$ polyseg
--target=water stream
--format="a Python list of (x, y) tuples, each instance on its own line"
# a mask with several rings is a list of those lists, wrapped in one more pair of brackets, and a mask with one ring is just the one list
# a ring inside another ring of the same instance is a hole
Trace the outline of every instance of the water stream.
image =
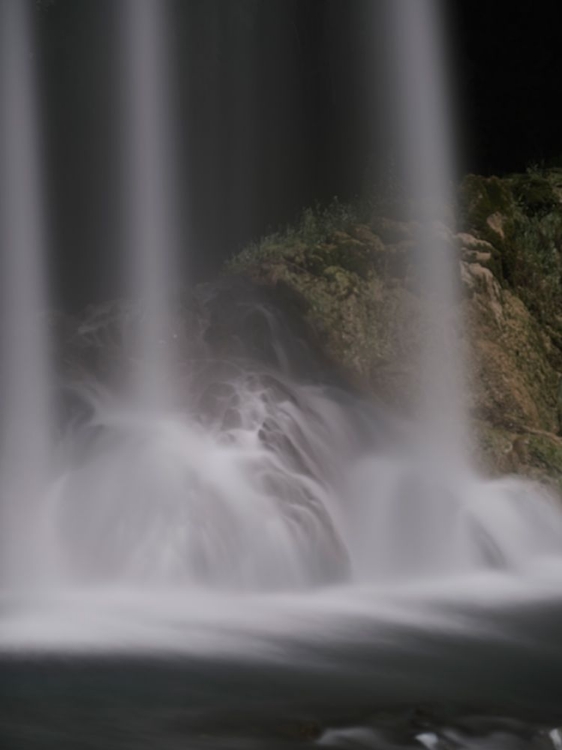
[(1, 305), (1, 457), (0, 504), (2, 521), (0, 534), (2, 581), (16, 578), (21, 583), (38, 574), (43, 562), (35, 553), (38, 541), (34, 536), (33, 516), (51, 479), (49, 463), (53, 439), (50, 400), (52, 389), (49, 342), (47, 332), (48, 288), (46, 254), (47, 236), (41, 173), (40, 124), (35, 76), (31, 10), (26, 3), (3, 0), (0, 6), (0, 98), (1, 102), (0, 135), (0, 199)]
[(2, 455), (2, 548), (6, 551), (0, 596), (0, 726), (10, 748), (43, 747), (251, 747), (496, 748), (559, 747), (562, 740), (555, 730), (562, 715), (562, 516), (558, 499), (543, 487), (512, 477), (491, 481), (474, 473), (466, 457), (469, 439), (456, 312), (455, 261), (440, 238), (441, 207), (449, 203), (453, 175), (438, 5), (430, 0), (396, 0), (388, 5), (387, 19), (400, 129), (397, 136), (414, 217), (419, 221), (419, 279), (427, 305), (418, 421), (407, 424), (328, 376), (303, 334), (295, 334), (278, 308), (246, 288), (226, 288), (234, 307), (223, 304), (224, 283), (208, 287), (197, 300), (185, 303), (173, 296), (179, 232), (172, 210), (174, 145), (166, 64), (166, 4), (155, 0), (125, 0), (121, 3), (124, 157), (124, 256), (132, 300), (86, 316), (75, 330), (73, 356), (87, 374), (61, 436), (54, 438), (50, 402), (55, 382), (49, 359), (47, 245), (42, 215), (39, 139), (27, 3), (1, 0), (1, 168), (3, 286)]
[(122, 106), (120, 127), (123, 158), (124, 250), (123, 274), (130, 298), (141, 310), (129, 332), (130, 357), (135, 364), (131, 372), (131, 381), (125, 384), (130, 393), (136, 410), (163, 410), (171, 399), (170, 353), (169, 349), (171, 320), (170, 301), (175, 285), (178, 232), (172, 207), (174, 203), (173, 135), (167, 59), (170, 31), (167, 27), (167, 4), (141, 0), (122, 0), (119, 9), (120, 38), (123, 44), (120, 59), (122, 74), (121, 88)]

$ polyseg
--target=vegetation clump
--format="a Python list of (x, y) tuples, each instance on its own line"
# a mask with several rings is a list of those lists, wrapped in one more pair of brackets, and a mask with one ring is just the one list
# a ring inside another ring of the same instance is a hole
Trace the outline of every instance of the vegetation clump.
[(507, 253), (504, 265), (504, 276), (529, 309), (537, 318), (540, 323), (559, 325), (558, 317), (562, 303), (562, 213), (558, 210), (544, 215), (529, 216), (522, 214), (514, 219), (509, 239), (511, 252)]
[(537, 174), (529, 174), (527, 175), (516, 175), (510, 181), (511, 189), (516, 203), (523, 213), (531, 217), (541, 217), (546, 215), (559, 208), (559, 200), (556, 192), (552, 184), (548, 179)]
[(542, 324), (558, 329), (561, 325), (559, 318), (562, 302), (562, 172), (540, 172), (530, 169), (526, 175), (515, 175), (502, 179), (495, 177), (485, 178), (470, 174), (462, 183), (460, 192), (461, 218), (464, 228), (491, 243), (494, 249), (490, 267), (501, 284), (513, 290)]
[(364, 264), (355, 251), (354, 242), (349, 233), (356, 227), (359, 220), (358, 214), (353, 207), (334, 198), (327, 207), (306, 208), (297, 224), (269, 234), (257, 242), (253, 243), (231, 259), (227, 266), (228, 271), (244, 270), (256, 262), (275, 262), (282, 259), (312, 272), (321, 273), (326, 266), (339, 265), (343, 268), (365, 272)]

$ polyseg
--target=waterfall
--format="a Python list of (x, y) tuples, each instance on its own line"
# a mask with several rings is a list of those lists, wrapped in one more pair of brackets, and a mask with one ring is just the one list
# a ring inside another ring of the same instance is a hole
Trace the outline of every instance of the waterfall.
[[(412, 356), (416, 375), (417, 413), (408, 444), (388, 456), (373, 456), (358, 469), (353, 479), (356, 489), (355, 522), (351, 523), (350, 546), (354, 551), (356, 574), (368, 580), (405, 580), (418, 576), (440, 577), (451, 572), (455, 574), (482, 565), (482, 549), (489, 540), (492, 547), (499, 528), (494, 524), (494, 511), (483, 511), (477, 500), (485, 485), (470, 470), (462, 337), (459, 262), (453, 239), (455, 164), (451, 95), (448, 89), (443, 9), (439, 0), (389, 0), (384, 4), (385, 56), (389, 93), (386, 105), (392, 114), (392, 151), (397, 154), (404, 195), (401, 219), (414, 227), (413, 286), (419, 302), (420, 317), (418, 321), (419, 352)], [(517, 527), (517, 500), (507, 501), (514, 517), (505, 516), (505, 523)], [(504, 490), (490, 493), (503, 506)], [(485, 530), (491, 522), (493, 530), (490, 541)]]
[(49, 453), (52, 436), (50, 413), (51, 374), (46, 313), (47, 307), (46, 231), (43, 210), (38, 100), (35, 82), (35, 51), (32, 45), (31, 6), (20, 0), (1, 0), (0, 10), (0, 238), (2, 285), (1, 333), (2, 337), (1, 366), (2, 383), (1, 460), (2, 523), (1, 544), (4, 556), (2, 567), (10, 583), (28, 583), (36, 566), (44, 566), (43, 550), (35, 534), (42, 505), (42, 498), (48, 485)]
[(133, 402), (136, 408), (149, 411), (163, 408), (171, 401), (171, 296), (173, 288), (178, 237), (178, 230), (172, 207), (174, 203), (173, 135), (171, 121), (170, 75), (167, 69), (167, 56), (170, 40), (167, 24), (167, 3), (156, 0), (124, 0), (120, 4), (122, 91), (123, 108), (120, 114), (123, 152), (124, 234), (124, 261), (123, 270), (126, 284), (136, 309), (131, 335), (132, 377)]
[[(61, 581), (78, 585), (115, 583), (156, 588), (174, 585), (261, 591), (312, 588), (332, 582), (406, 582), (413, 577), (437, 578), (489, 568), (515, 568), (542, 553), (553, 555), (562, 536), (560, 517), (547, 494), (524, 482), (487, 483), (467, 470), (463, 370), (457, 314), (456, 259), (444, 220), (452, 203), (453, 143), (439, 5), (431, 0), (393, 0), (387, 4), (387, 31), (396, 117), (396, 149), (401, 155), (411, 221), (418, 222), (418, 294), (423, 311), (420, 363), (420, 424), (401, 428), (392, 416), (368, 407), (359, 397), (329, 387), (303, 326), (295, 333), (276, 306), (242, 287), (210, 287), (180, 315), (171, 302), (180, 249), (177, 218), (171, 85), (167, 62), (172, 38), (167, 18), (168, 4), (155, 0), (125, 0), (119, 5), (123, 208), (123, 273), (133, 300), (131, 316), (117, 311), (118, 324), (129, 324), (123, 351), (103, 339), (103, 314), (78, 327), (81, 357), (90, 345), (85, 339), (93, 330), (100, 371), (122, 370), (123, 392), (107, 396), (111, 385), (91, 371), (89, 417), (72, 424), (61, 452), (59, 479), (49, 482), (51, 370), (46, 322), (46, 277), (39, 139), (27, 3), (4, 1), (2, 5), (2, 164), (3, 336), (2, 505), (10, 570), (22, 572), (46, 560), (48, 550), (56, 548)], [(185, 348), (194, 354), (186, 366)]]
[(0, 730), (5, 746), (242, 748), (251, 747), (511, 748), (560, 746), (560, 731), (544, 731), (560, 724), (562, 599), (562, 514), (548, 489), (516, 477), (487, 481), (469, 470), (456, 259), (445, 222), (453, 201), (454, 153), (439, 4), (433, 0), (386, 0), (387, 34), (396, 121), (396, 150), (401, 156), (411, 222), (417, 222), (417, 294), (424, 313), (421, 328), (419, 423), (402, 421), (343, 384), (314, 346), (317, 334), (247, 282), (229, 278), (200, 287), (179, 315), (171, 299), (180, 260), (179, 224), (175, 215), (174, 133), (167, 57), (171, 43), (165, 0), (118, 0), (122, 107), (119, 112), (123, 185), (123, 274), (134, 304), (98, 308), (75, 325), (64, 359), (88, 374), (84, 397), (60, 442), (54, 432), (47, 284), (47, 235), (43, 212), (40, 127), (30, 2), (0, 0), (0, 247), (1, 254), (0, 513)]
[(392, 85), (392, 101), (396, 124), (394, 149), (398, 155), (408, 213), (403, 218), (417, 223), (417, 292), (424, 303), (420, 331), (422, 349), (419, 361), (419, 378), (422, 457), (442, 473), (449, 465), (457, 469), (466, 462), (467, 420), (463, 396), (465, 389), (461, 346), (462, 328), (459, 322), (460, 280), (457, 255), (447, 227), (454, 212), (455, 196), (455, 147), (453, 133), (452, 95), (448, 88), (447, 73), (448, 69), (444, 30), (443, 5), (437, 0), (390, 0), (386, 5), (389, 45), (388, 59)]

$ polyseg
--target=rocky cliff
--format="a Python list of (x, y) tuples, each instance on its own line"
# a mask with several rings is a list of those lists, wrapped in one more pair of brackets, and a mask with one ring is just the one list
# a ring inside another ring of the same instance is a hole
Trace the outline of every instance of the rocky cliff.
[[(517, 472), (562, 484), (562, 441), (559, 436), (562, 414), (562, 392), (559, 385), (562, 363), (562, 170), (536, 171), (500, 178), (468, 175), (459, 188), (459, 226), (438, 226), (458, 256), (458, 279), (462, 287), (459, 319), (465, 322), (458, 328), (466, 353), (466, 399), (474, 425), (476, 458), (489, 472)], [(301, 311), (328, 358), (342, 370), (355, 385), (401, 412), (409, 413), (415, 385), (414, 357), (422, 339), (418, 326), (423, 300), (416, 291), (414, 249), (415, 225), (397, 219), (400, 212), (391, 204), (359, 211), (334, 202), (329, 208), (305, 211), (299, 226), (267, 237), (234, 257), (225, 272), (241, 275), (291, 301), (298, 299)]]

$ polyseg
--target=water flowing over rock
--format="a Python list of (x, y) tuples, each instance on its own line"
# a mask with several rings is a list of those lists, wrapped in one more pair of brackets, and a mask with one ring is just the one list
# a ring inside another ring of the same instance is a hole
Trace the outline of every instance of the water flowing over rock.
[[(362, 214), (335, 202), (324, 210), (306, 210), (299, 226), (266, 238), (233, 258), (220, 280), (180, 293), (175, 276), (181, 222), (173, 215), (174, 141), (166, 59), (173, 38), (161, 0), (125, 0), (119, 5), (124, 138), (124, 264), (131, 298), (92, 308), (74, 319), (44, 314), (45, 249), (40, 224), (38, 156), (31, 127), (35, 97), (28, 57), (0, 27), (7, 55), (1, 74), (2, 153), (9, 163), (0, 185), (11, 212), (3, 212), (2, 239), (8, 262), (7, 381), (0, 384), (8, 419), (2, 426), (2, 538), (12, 552), (0, 592), (0, 716), (16, 737), (22, 704), (36, 707), (50, 687), (58, 721), (61, 693), (71, 688), (81, 733), (83, 699), (97, 720), (108, 709), (140, 726), (148, 716), (166, 727), (183, 722), (193, 746), (217, 746), (206, 730), (225, 734), (250, 726), (285, 745), (300, 742), (330, 747), (443, 748), (558, 746), (562, 664), (561, 633), (562, 511), (554, 485), (562, 481), (562, 416), (561, 217), (562, 178), (554, 173), (482, 179), (471, 174), (460, 186), (458, 227), (453, 206), (454, 153), (439, 4), (417, 0), (387, 2), (385, 21), (400, 167), (406, 190), (401, 203)], [(0, 15), (21, 43), (30, 35), (22, 3), (0, 0)], [(21, 138), (10, 105), (26, 127)], [(152, 744), (152, 728), (144, 725), (144, 740)]]
[[(556, 208), (536, 222), (535, 216), (516, 202), (512, 186), (525, 184), (526, 175), (503, 179), (467, 177), (460, 188), (460, 202), (464, 225), (460, 233), (447, 232), (451, 249), (458, 254), (459, 282), (464, 290), (459, 311), (468, 321), (469, 370), (466, 400), (478, 433), (482, 460), (487, 469), (500, 473), (516, 471), (557, 481), (561, 476), (560, 408), (558, 404), (559, 374), (562, 368), (558, 307), (549, 295), (541, 296), (538, 288), (558, 284), (556, 270), (561, 247), (556, 228), (560, 211)], [(418, 323), (424, 302), (416, 292), (413, 250), (414, 224), (335, 205), (310, 216), (298, 227), (265, 240), (236, 257), (228, 266), (228, 272), (247, 277), (266, 288), (297, 295), (309, 325), (318, 332), (318, 340), (329, 358), (346, 371), (351, 382), (404, 414), (411, 414), (417, 374), (411, 363), (424, 340)], [(515, 286), (508, 270), (525, 263), (536, 269), (527, 286)], [(510, 238), (508, 242), (487, 224), (490, 216), (500, 217)], [(558, 184), (559, 174), (547, 172), (541, 178), (553, 191)], [(525, 453), (517, 447), (524, 444), (530, 448)], [(309, 230), (316, 223), (315, 235)]]

